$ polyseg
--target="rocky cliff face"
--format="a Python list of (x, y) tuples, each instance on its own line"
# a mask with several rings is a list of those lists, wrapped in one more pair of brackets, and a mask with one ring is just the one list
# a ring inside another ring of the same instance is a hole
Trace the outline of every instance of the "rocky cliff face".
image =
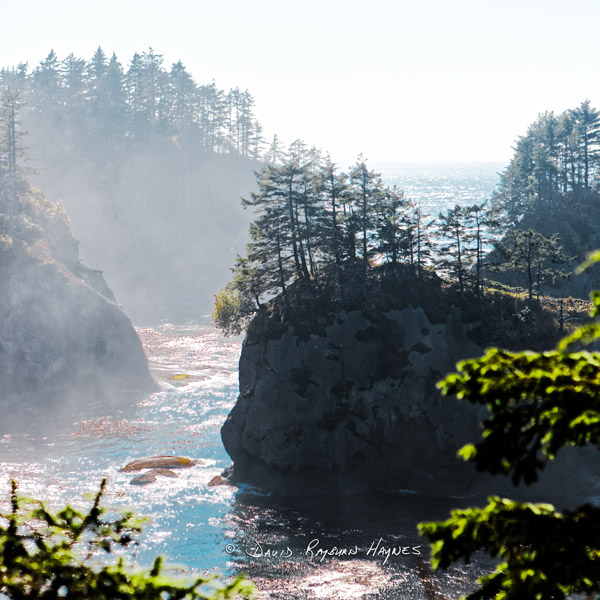
[(486, 338), (478, 322), (473, 323), (434, 289), (420, 293), (424, 308), (408, 304), (402, 309), (384, 309), (330, 313), (324, 322), (317, 314), (313, 320), (295, 328), (265, 313), (259, 313), (250, 326), (243, 345), (239, 371), (240, 395), (222, 430), (223, 444), (235, 463), (228, 479), (252, 484), (286, 494), (352, 493), (379, 490), (408, 490), (436, 495), (505, 494), (523, 499), (569, 501), (570, 497), (600, 495), (600, 466), (597, 448), (564, 449), (555, 462), (549, 464), (535, 486), (514, 488), (508, 478), (477, 473), (474, 467), (455, 458), (457, 450), (464, 444), (479, 439), (486, 410), (452, 398), (442, 397), (434, 385), (462, 359), (482, 355), (482, 348), (472, 340)]
[(18, 215), (10, 220), (3, 214), (0, 241), (0, 276), (3, 284), (0, 288), (0, 385), (4, 401), (16, 396), (31, 406), (58, 401), (68, 395), (74, 399), (97, 398), (105, 392), (154, 389), (154, 385), (140, 341), (129, 320), (117, 304), (100, 271), (89, 269), (80, 262), (77, 241), (72, 237), (66, 216), (60, 208), (50, 203), (37, 190), (27, 189), (22, 192)]
[(453, 369), (457, 360), (478, 355), (482, 350), (470, 340), (459, 309), (454, 308), (439, 322), (432, 321), (423, 309), (411, 307), (383, 313), (360, 311), (338, 313), (319, 334), (297, 337), (291, 328), (282, 327), (276, 335), (252, 326), (243, 347), (240, 363), (240, 397), (222, 429), (223, 442), (234, 463), (232, 478), (291, 493), (310, 491), (349, 492), (380, 488), (436, 492), (468, 488), (474, 476), (473, 468), (456, 460), (456, 450), (479, 435), (479, 419), (471, 405), (450, 399), (442, 400), (434, 384), (446, 373)]

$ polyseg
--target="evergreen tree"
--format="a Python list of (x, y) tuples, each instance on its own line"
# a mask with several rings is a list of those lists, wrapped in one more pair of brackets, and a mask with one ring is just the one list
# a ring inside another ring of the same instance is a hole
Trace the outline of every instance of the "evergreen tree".
[(154, 124), (162, 119), (164, 115), (164, 106), (163, 102), (164, 94), (164, 72), (162, 68), (163, 55), (158, 54), (157, 55), (151, 47), (147, 51), (142, 54), (142, 87), (143, 91), (142, 95), (145, 112), (150, 123)]
[(289, 147), (286, 159), (279, 172), (280, 177), (277, 184), (281, 186), (281, 191), (286, 200), (288, 215), (288, 219), (292, 251), (298, 279), (307, 282), (312, 278), (308, 267), (306, 242), (308, 231), (307, 222), (302, 220), (305, 204), (309, 202), (307, 184), (308, 169), (310, 162), (304, 142), (296, 139)]
[(61, 94), (62, 80), (60, 63), (55, 52), (51, 50), (47, 57), (38, 66), (34, 71), (31, 77), (32, 90), (28, 95), (28, 105), (33, 113), (41, 120), (45, 114), (50, 121), (55, 123), (60, 120), (59, 110), (61, 107)]
[(585, 190), (589, 190), (590, 176), (592, 168), (598, 165), (600, 138), (600, 114), (596, 109), (592, 108), (589, 100), (585, 100), (579, 107), (571, 112), (579, 136), (580, 154), (582, 163), (583, 175), (581, 183)]
[(467, 245), (467, 237), (468, 227), (465, 208), (459, 205), (455, 205), (454, 209), (450, 209), (445, 213), (439, 213), (438, 234), (442, 241), (439, 248), (440, 257), (439, 262), (439, 266), (453, 275), (458, 284), (459, 290), (462, 295), (466, 291), (468, 274), (467, 270), (469, 251)]
[(468, 229), (465, 239), (466, 243), (473, 248), (474, 258), (475, 280), (474, 284), (476, 293), (482, 297), (484, 291), (483, 274), (485, 252), (486, 248), (490, 248), (495, 239), (495, 233), (499, 225), (495, 218), (493, 213), (485, 203), (465, 207), (465, 213)]
[(186, 127), (190, 127), (194, 121), (194, 98), (197, 92), (197, 86), (181, 61), (178, 61), (172, 65), (169, 76), (170, 80), (170, 106), (171, 122), (179, 131), (183, 132)]
[(360, 239), (353, 243), (353, 248), (361, 247), (360, 257), (363, 265), (363, 294), (366, 295), (367, 287), (367, 276), (372, 248), (371, 240), (375, 224), (376, 206), (383, 193), (383, 186), (380, 175), (368, 169), (364, 156), (359, 155), (357, 161), (350, 171), (350, 194), (354, 208), (349, 218), (354, 223), (349, 235), (359, 234)]
[(341, 210), (349, 190), (347, 174), (339, 173), (336, 166), (328, 154), (321, 168), (321, 189), (324, 205), (322, 222), (321, 226), (323, 251), (327, 262), (335, 262), (338, 284), (340, 280), (342, 260), (348, 256), (344, 254), (343, 240), (345, 236), (345, 224), (347, 217)]
[(62, 61), (60, 66), (63, 84), (61, 90), (61, 104), (66, 107), (67, 106), (78, 115), (74, 120), (79, 120), (83, 121), (83, 115), (86, 111), (86, 85), (85, 68), (86, 64), (84, 60), (77, 58), (71, 53), (67, 58)]
[(273, 164), (278, 164), (282, 162), (284, 158), (284, 153), (281, 142), (279, 140), (277, 134), (275, 134), (269, 147), (264, 157), (266, 162)]
[(125, 84), (127, 97), (127, 104), (129, 120), (129, 134), (134, 138), (139, 137), (145, 129), (148, 121), (148, 116), (145, 110), (144, 81), (144, 65), (142, 55), (135, 53), (132, 58), (126, 74)]
[(252, 159), (257, 161), (262, 159), (263, 151), (265, 140), (262, 134), (264, 130), (260, 123), (254, 118), (252, 126), (252, 132), (250, 135), (248, 156)]
[(431, 220), (430, 215), (423, 212), (420, 203), (411, 203), (409, 218), (409, 225), (407, 229), (410, 263), (412, 266), (416, 265), (416, 273), (420, 279), (423, 275), (424, 269), (429, 266), (433, 255), (433, 243), (429, 231), (435, 223), (435, 220)]
[(16, 227), (18, 204), (19, 189), (21, 185), (21, 170), (18, 161), (25, 157), (25, 148), (22, 141), (23, 132), (19, 130), (18, 114), (23, 105), (19, 100), (19, 93), (6, 88), (0, 97), (0, 196), (3, 211), (7, 216), (11, 231)]
[(99, 46), (93, 56), (87, 67), (88, 87), (88, 95), (90, 103), (90, 112), (101, 122), (106, 113), (107, 95), (106, 86), (107, 62), (105, 54), (101, 47)]
[(502, 262), (496, 264), (496, 269), (514, 271), (522, 275), (526, 282), (529, 300), (533, 300), (533, 291), (535, 285), (539, 299), (541, 285), (548, 282), (553, 283), (558, 279), (567, 275), (557, 267), (569, 263), (557, 235), (547, 238), (538, 232), (531, 229), (527, 230), (513, 229), (496, 245), (502, 257)]
[(303, 276), (300, 264), (298, 244), (298, 233), (295, 215), (294, 181), (287, 178), (294, 175), (288, 167), (287, 173), (283, 167), (266, 166), (257, 174), (258, 192), (252, 194), (250, 200), (243, 200), (244, 207), (253, 207), (256, 217), (250, 228), (251, 241), (248, 246), (248, 256), (249, 264), (263, 271), (260, 280), (266, 285), (259, 297), (264, 294), (273, 293), (278, 289), (287, 300), (287, 286), (294, 273), (298, 278)]
[(410, 248), (411, 234), (407, 231), (410, 227), (410, 219), (407, 211), (408, 205), (403, 193), (395, 187), (393, 188), (386, 187), (378, 197), (376, 203), (377, 214), (375, 224), (375, 237), (377, 241), (376, 252), (385, 256), (392, 265), (396, 265), (403, 256), (410, 254)]
[(106, 101), (104, 105), (106, 111), (104, 116), (103, 123), (109, 135), (114, 139), (124, 136), (127, 116), (126, 109), (126, 96), (124, 76), (122, 65), (118, 60), (116, 54), (113, 53), (107, 67), (105, 79), (105, 85)]

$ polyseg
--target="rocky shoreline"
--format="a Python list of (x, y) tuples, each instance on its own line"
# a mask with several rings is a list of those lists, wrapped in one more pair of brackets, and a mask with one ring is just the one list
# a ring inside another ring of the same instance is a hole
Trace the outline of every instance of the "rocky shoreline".
[(96, 400), (126, 391), (145, 392), (156, 389), (140, 340), (129, 319), (117, 303), (101, 272), (87, 267), (80, 260), (77, 241), (73, 238), (67, 217), (60, 207), (51, 203), (38, 191), (31, 188), (22, 198), (21, 215), (14, 222), (9, 235), (0, 236), (0, 271), (4, 284), (0, 289), (0, 382), (4, 400), (34, 407), (50, 404), (53, 408), (73, 402), (80, 404), (91, 398)]

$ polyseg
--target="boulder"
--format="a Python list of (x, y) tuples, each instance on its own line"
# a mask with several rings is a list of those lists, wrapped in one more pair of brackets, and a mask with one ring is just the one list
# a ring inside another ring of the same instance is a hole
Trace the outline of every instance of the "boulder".
[(157, 476), (161, 476), (171, 478), (176, 478), (179, 476), (172, 471), (166, 468), (154, 468), (135, 477), (130, 481), (130, 484), (135, 485), (145, 485), (156, 481)]
[(140, 471), (143, 469), (152, 469), (159, 474), (164, 475), (168, 472), (168, 476), (177, 477), (176, 473), (167, 470), (175, 468), (189, 468), (199, 463), (200, 461), (190, 459), (185, 457), (161, 455), (152, 457), (134, 460), (120, 469), (120, 472), (131, 472)]

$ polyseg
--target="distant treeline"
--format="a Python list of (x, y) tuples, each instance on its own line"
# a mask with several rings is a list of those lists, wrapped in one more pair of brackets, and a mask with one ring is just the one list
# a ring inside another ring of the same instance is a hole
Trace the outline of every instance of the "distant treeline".
[(100, 46), (89, 61), (70, 55), (60, 61), (53, 50), (32, 70), (27, 62), (0, 70), (0, 89), (8, 89), (19, 93), (19, 99), (40, 126), (49, 125), (52, 129), (61, 128), (64, 134), (82, 141), (99, 139), (116, 140), (126, 138), (143, 142), (158, 136), (177, 136), (194, 147), (206, 152), (223, 154), (236, 153), (244, 157), (260, 159), (263, 145), (262, 128), (254, 114), (254, 100), (250, 93), (236, 88), (227, 92), (218, 88), (215, 83), (198, 85), (181, 61), (174, 62), (168, 70), (163, 66), (163, 56), (152, 49), (134, 55), (125, 70), (115, 54), (109, 60)]

